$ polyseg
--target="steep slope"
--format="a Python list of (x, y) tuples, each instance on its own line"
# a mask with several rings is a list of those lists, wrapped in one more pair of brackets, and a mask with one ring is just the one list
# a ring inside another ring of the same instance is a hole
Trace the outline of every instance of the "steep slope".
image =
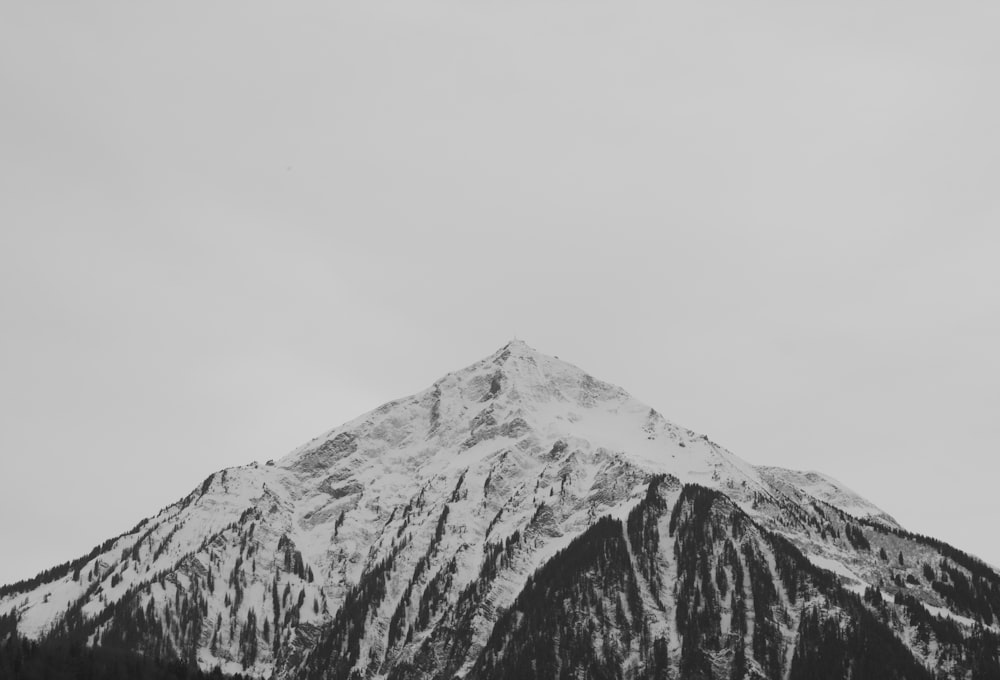
[(818, 472), (805, 472), (758, 465), (757, 470), (772, 486), (803, 503), (815, 500), (831, 505), (856, 517), (879, 523), (891, 528), (902, 529), (895, 519), (866, 499), (861, 497), (833, 478)]
[[(652, 480), (647, 498), (631, 512), (626, 522), (604, 517), (535, 574), (509, 610), (504, 612), (468, 677), (473, 679), (598, 677), (603, 678), (671, 678), (818, 677), (817, 668), (835, 678), (926, 679), (933, 677), (892, 632), (865, 608), (860, 598), (841, 589), (832, 577), (811, 566), (795, 547), (760, 527), (721, 494), (692, 484), (680, 488), (676, 480)], [(828, 629), (831, 639), (817, 646)], [(672, 589), (676, 598), (663, 597)]]
[[(777, 559), (771, 540), (807, 556), (806, 571), (833, 570), (838, 587), (860, 594), (877, 585), (897, 638), (918, 645), (920, 662), (951, 669), (976, 621), (991, 627), (1000, 613), (1000, 580), (990, 568), (938, 542), (906, 533), (885, 513), (839, 484), (817, 474), (753, 467), (706, 438), (675, 425), (619, 389), (515, 340), (475, 365), (445, 376), (424, 392), (386, 404), (315, 439), (278, 461), (224, 470), (209, 477), (189, 495), (89, 554), (25, 583), (0, 588), (0, 615), (15, 611), (22, 634), (67, 636), (259, 676), (335, 678), (363, 677), (422, 678), (491, 673), (507, 662), (493, 643), (514, 626), (509, 612), (561, 589), (538, 591), (538, 579), (574, 549), (574, 564), (588, 564), (583, 612), (600, 600), (603, 612), (618, 597), (614, 625), (600, 634), (609, 643), (587, 663), (639, 668), (639, 662), (676, 670), (698, 649), (721, 651), (715, 634), (690, 641), (688, 612), (704, 591), (687, 583), (679, 554), (653, 550), (648, 527), (632, 537), (635, 508), (655, 506), (661, 514), (680, 506), (686, 483), (714, 489), (733, 514), (762, 537), (750, 548), (762, 559)], [(787, 606), (779, 627), (786, 642), (775, 660), (747, 665), (768, 678), (789, 670), (796, 617)], [(926, 635), (913, 610), (946, 614), (960, 631), (955, 648)], [(533, 629), (586, 640), (568, 611), (559, 630)], [(722, 606), (697, 614), (703, 620), (732, 621), (732, 611)], [(771, 567), (748, 577), (753, 584), (777, 578)], [(607, 560), (588, 563), (596, 545)], [(673, 479), (666, 491), (651, 480)], [(826, 613), (815, 626), (828, 633)], [(740, 569), (759, 563), (740, 557)], [(856, 619), (860, 611), (838, 604)], [(615, 522), (630, 529), (619, 537)]]

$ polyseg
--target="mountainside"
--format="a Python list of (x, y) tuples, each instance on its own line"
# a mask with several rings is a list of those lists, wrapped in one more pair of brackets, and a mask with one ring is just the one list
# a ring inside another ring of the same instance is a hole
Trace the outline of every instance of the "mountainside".
[(68, 638), (256, 676), (283, 678), (707, 678), (1000, 678), (1000, 574), (981, 562), (939, 541), (909, 533), (879, 508), (822, 474), (751, 466), (706, 438), (674, 424), (614, 386), (515, 340), (488, 358), (443, 378), (420, 394), (390, 402), (309, 442), (278, 461), (223, 470), (208, 477), (184, 498), (85, 556), (0, 590), (0, 617), (17, 618), (17, 631), (30, 637)]

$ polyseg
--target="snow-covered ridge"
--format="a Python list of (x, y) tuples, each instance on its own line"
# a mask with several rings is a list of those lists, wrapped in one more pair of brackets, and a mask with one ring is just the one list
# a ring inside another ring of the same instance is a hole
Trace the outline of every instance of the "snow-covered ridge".
[[(654, 474), (719, 490), (755, 521), (785, 535), (820, 564), (839, 565), (859, 583), (873, 584), (891, 576), (875, 554), (857, 552), (858, 539), (850, 517), (874, 519), (890, 530), (899, 526), (876, 506), (824, 475), (750, 465), (703, 436), (674, 424), (621, 389), (515, 340), (475, 364), (444, 376), (422, 392), (387, 403), (307, 442), (276, 462), (222, 470), (71, 574), (0, 598), (0, 615), (17, 610), (22, 632), (36, 637), (64, 621), (68, 608), (95, 619), (118, 602), (118, 611), (143, 613), (143, 649), (190, 658), (204, 667), (290, 678), (310, 662), (309, 655), (324, 639), (337, 648), (356, 650), (349, 666), (363, 673), (383, 673), (417, 657), (438, 640), (468, 587), (482, 581), (480, 599), (468, 621), (470, 655), (484, 645), (499, 611), (511, 604), (531, 574), (603, 515), (624, 518), (641, 501)], [(93, 626), (92, 641), (115, 639), (128, 624), (118, 616)], [(365, 592), (363, 624), (338, 633), (332, 629)], [(886, 550), (915, 550), (902, 539), (885, 540)], [(932, 551), (920, 549), (922, 560), (933, 560)], [(487, 570), (488, 555), (500, 565)]]
[(831, 505), (853, 516), (877, 522), (893, 528), (903, 528), (894, 518), (871, 502), (849, 489), (845, 485), (829, 476), (815, 471), (796, 471), (778, 467), (758, 466), (757, 470), (772, 484), (794, 494), (799, 493)]

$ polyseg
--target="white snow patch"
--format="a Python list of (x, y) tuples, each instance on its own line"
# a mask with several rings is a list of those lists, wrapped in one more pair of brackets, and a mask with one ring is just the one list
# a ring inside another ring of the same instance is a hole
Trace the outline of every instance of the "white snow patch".
[(821, 568), (835, 573), (867, 588), (865, 581), (849, 568), (841, 562), (831, 558), (813, 554), (806, 554), (807, 558), (815, 565)]

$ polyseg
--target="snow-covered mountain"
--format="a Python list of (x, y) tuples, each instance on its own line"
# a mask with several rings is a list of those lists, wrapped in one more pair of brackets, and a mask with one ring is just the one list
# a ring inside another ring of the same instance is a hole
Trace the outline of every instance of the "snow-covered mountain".
[(393, 401), (310, 441), (278, 461), (223, 470), (202, 481), (189, 495), (89, 554), (0, 591), (0, 616), (15, 612), (21, 634), (67, 636), (184, 660), (198, 666), (282, 678), (825, 677), (922, 677), (927, 667), (951, 677), (1000, 677), (997, 655), (1000, 574), (944, 543), (906, 532), (882, 510), (825, 475), (750, 465), (703, 436), (671, 423), (646, 404), (569, 364), (514, 341), (480, 362), (444, 377), (419, 394)]

